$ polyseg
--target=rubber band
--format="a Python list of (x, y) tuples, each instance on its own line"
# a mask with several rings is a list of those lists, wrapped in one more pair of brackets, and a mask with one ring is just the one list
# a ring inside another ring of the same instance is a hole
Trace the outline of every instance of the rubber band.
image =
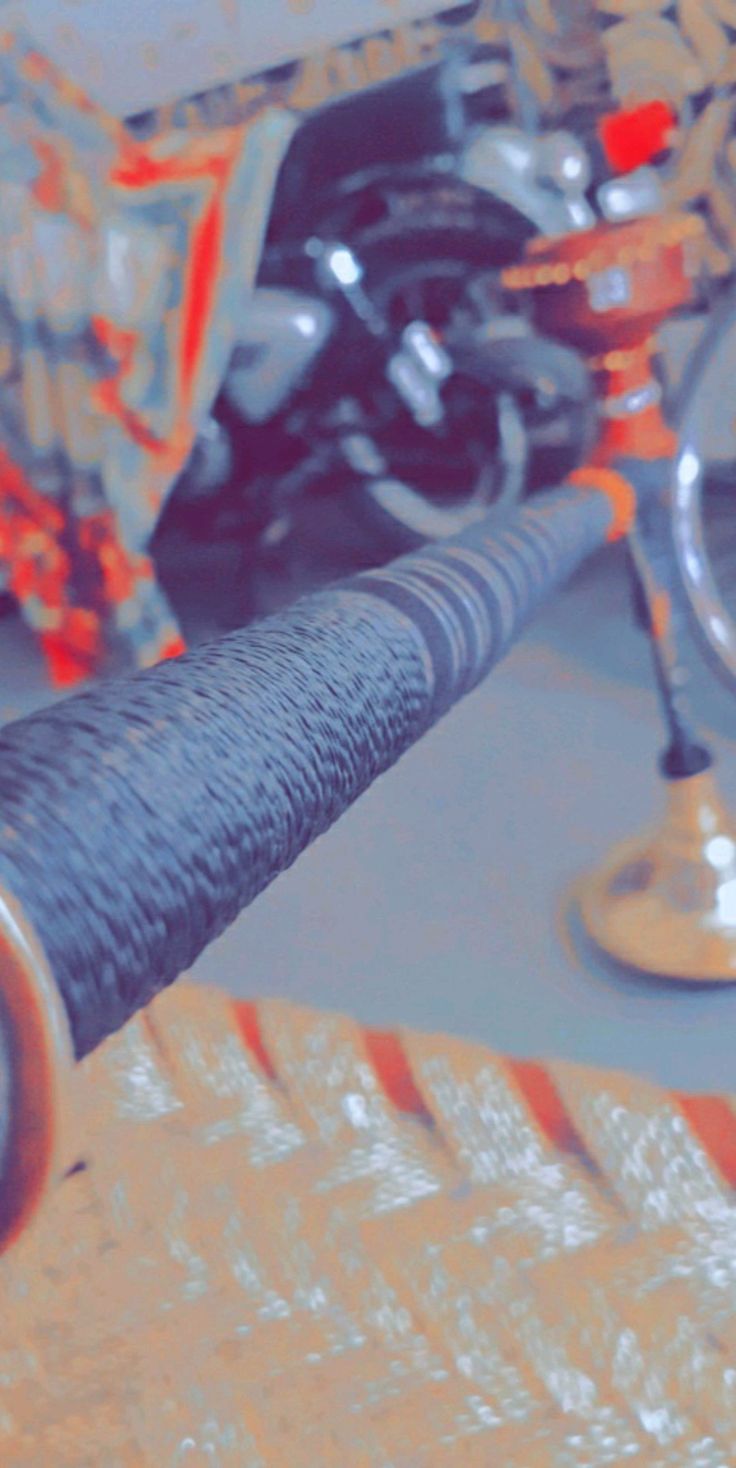
[(612, 509), (613, 519), (606, 538), (609, 543), (622, 539), (629, 533), (636, 519), (637, 507), (637, 497), (635, 489), (631, 482), (618, 471), (603, 466), (589, 465), (571, 472), (568, 476), (568, 481), (571, 485), (600, 492), (607, 498)]

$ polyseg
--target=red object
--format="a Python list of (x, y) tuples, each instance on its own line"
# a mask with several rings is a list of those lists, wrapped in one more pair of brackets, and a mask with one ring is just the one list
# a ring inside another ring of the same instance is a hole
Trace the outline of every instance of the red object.
[(93, 610), (70, 605), (65, 597), (59, 605), (59, 627), (54, 631), (42, 632), (40, 636), (41, 645), (48, 664), (53, 685), (58, 688), (70, 688), (81, 682), (93, 677), (102, 657), (102, 631), (99, 615)]
[[(704, 227), (701, 217), (680, 212), (615, 224), (599, 224), (589, 230), (557, 238), (536, 237), (526, 245), (526, 263), (503, 271), (503, 282), (508, 289), (534, 293), (535, 319), (545, 334), (572, 345), (589, 358), (603, 412), (600, 435), (589, 464), (609, 468), (622, 458), (649, 460), (671, 457), (677, 444), (666, 422), (656, 395), (649, 395), (653, 385), (651, 358), (655, 347), (655, 333), (672, 314), (693, 297), (693, 278), (699, 269)], [(615, 520), (616, 533), (626, 526), (626, 495), (615, 492), (620, 513)], [(634, 402), (640, 390), (645, 394), (639, 407)]]
[(248, 1001), (237, 1001), (232, 1005), (236, 1024), (245, 1047), (257, 1062), (265, 1075), (275, 1081), (277, 1077), (276, 1069), (266, 1048), (260, 1024), (257, 1005)]
[(585, 488), (596, 488), (608, 498), (613, 514), (613, 520), (606, 539), (611, 543), (626, 537), (636, 520), (637, 508), (636, 492), (630, 481), (617, 471), (603, 464), (589, 463), (583, 468), (574, 471), (568, 475), (568, 482), (580, 485)]
[(386, 1095), (400, 1111), (418, 1116), (429, 1122), (431, 1117), (421, 1093), (417, 1087), (400, 1036), (394, 1033), (365, 1030), (363, 1036), (369, 1058)]
[(661, 101), (654, 101), (634, 109), (609, 115), (600, 122), (598, 130), (600, 140), (610, 167), (615, 173), (627, 173), (649, 162), (658, 154), (666, 150), (669, 145), (669, 135), (676, 125), (677, 118), (668, 105)]
[(562, 1151), (584, 1153), (585, 1147), (566, 1110), (558, 1090), (546, 1066), (540, 1063), (507, 1058), (506, 1066), (536, 1122), (553, 1145)]

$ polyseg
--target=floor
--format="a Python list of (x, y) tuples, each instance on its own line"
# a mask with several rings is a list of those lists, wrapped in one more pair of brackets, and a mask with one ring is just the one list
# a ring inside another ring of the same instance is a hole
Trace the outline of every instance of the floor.
[[(661, 733), (649, 681), (647, 645), (631, 623), (622, 557), (615, 549), (592, 562), (544, 614), (500, 668), (279, 879), (199, 961), (196, 976), (242, 995), (277, 994), (310, 1005), (343, 1009), (374, 1026), (411, 1025), (469, 1035), (516, 1056), (561, 1057), (632, 1070), (674, 1087), (736, 1092), (736, 986), (702, 989), (654, 983), (612, 971), (572, 939), (563, 915), (570, 883), (619, 838), (632, 833), (660, 807), (661, 791), (654, 771)], [(0, 655), (6, 676), (0, 716), (7, 720), (49, 699), (36, 648), (13, 616), (0, 619)], [(697, 663), (693, 684), (704, 725), (715, 737), (723, 789), (736, 808), (736, 706)]]

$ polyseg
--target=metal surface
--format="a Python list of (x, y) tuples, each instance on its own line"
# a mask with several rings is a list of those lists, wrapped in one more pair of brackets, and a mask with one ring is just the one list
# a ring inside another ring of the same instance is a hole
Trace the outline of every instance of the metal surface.
[(716, 309), (687, 361), (677, 408), (680, 445), (673, 467), (671, 488), (673, 535), (683, 586), (701, 643), (714, 668), (733, 686), (736, 682), (736, 625), (712, 566), (704, 527), (704, 499), (706, 472), (731, 464), (736, 456), (736, 438), (733, 414), (724, 410), (724, 385), (732, 383), (736, 345), (736, 292), (732, 289)]
[(667, 811), (662, 825), (644, 836), (617, 847), (599, 870), (580, 884), (575, 897), (585, 926), (599, 948), (618, 962), (657, 976), (693, 982), (736, 982), (736, 825), (725, 809), (709, 772), (667, 784)]
[(686, 439), (675, 465), (675, 482), (673, 492), (673, 517), (674, 539), (685, 590), (701, 639), (717, 670), (736, 682), (736, 624), (726, 607), (712, 570), (705, 544), (703, 528), (703, 460)]
[(532, 222), (543, 235), (560, 235), (594, 226), (595, 217), (585, 197), (590, 167), (588, 158), (581, 146), (566, 133), (552, 133), (545, 139), (538, 139), (507, 123), (478, 129), (472, 135), (461, 158), (460, 173), (464, 180), (511, 205)]
[(22, 27), (49, 58), (96, 101), (120, 119), (304, 58), (316, 52), (444, 11), (459, 9), (464, 0), (398, 0), (313, 0), (309, 5), (297, 0), (158, 0), (125, 0), (124, 8), (115, 0), (23, 0)]
[(71, 1135), (69, 1082), (73, 1066), (73, 1052), (65, 1011), (40, 944), (12, 896), (0, 889), (0, 1255), (36, 1215), (52, 1183), (58, 1181), (68, 1160), (66, 1149)]
[(334, 321), (334, 314), (326, 302), (288, 290), (258, 288), (253, 293), (244, 316), (242, 332), (229, 366), (223, 387), (224, 394), (229, 403), (249, 422), (264, 423), (283, 407), (325, 345)]

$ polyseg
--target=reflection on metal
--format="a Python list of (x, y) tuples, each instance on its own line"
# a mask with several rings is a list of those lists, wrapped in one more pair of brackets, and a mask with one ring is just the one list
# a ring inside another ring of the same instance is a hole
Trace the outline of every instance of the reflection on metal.
[(493, 465), (489, 463), (478, 479), (472, 496), (462, 505), (434, 503), (401, 481), (379, 475), (365, 484), (365, 491), (390, 519), (424, 540), (435, 541), (457, 534), (483, 518), (492, 502), (498, 511), (520, 502), (525, 482), (529, 452), (529, 440), (521, 410), (516, 399), (510, 393), (500, 393), (495, 407), (498, 415), (500, 484)]
[(630, 273), (625, 268), (613, 267), (590, 276), (587, 282), (588, 297), (591, 310), (597, 313), (605, 313), (612, 310), (618, 310), (630, 305), (632, 288)]
[(578, 887), (577, 900), (586, 929), (602, 951), (620, 963), (654, 975), (685, 981), (736, 982), (736, 824), (723, 807), (710, 771), (666, 784), (667, 808), (663, 823), (651, 832), (617, 847), (602, 867)]
[(665, 199), (660, 173), (653, 167), (643, 166), (629, 174), (609, 180), (598, 189), (596, 197), (603, 216), (612, 223), (622, 222), (649, 214), (659, 214), (664, 207)]
[(436, 382), (443, 383), (453, 372), (453, 363), (431, 327), (424, 322), (418, 320), (410, 323), (405, 329), (402, 338), (405, 346)]
[(307, 242), (307, 251), (317, 263), (317, 277), (327, 291), (339, 292), (354, 314), (376, 338), (384, 338), (386, 329), (384, 318), (363, 286), (364, 272), (363, 266), (351, 248), (342, 242), (324, 241), (316, 237)]
[(74, 1131), (70, 1100), (74, 1053), (64, 1007), (40, 946), (11, 895), (0, 890), (0, 1067), (0, 1103), (8, 1106), (0, 1121), (0, 1254), (32, 1220), (52, 1185), (57, 1185), (72, 1158), (67, 1153)]
[(549, 183), (563, 194), (579, 195), (584, 193), (590, 185), (592, 171), (589, 157), (581, 141), (568, 131), (559, 130), (540, 136), (537, 149), (538, 163), (538, 175), (541, 180)]
[(389, 381), (418, 425), (425, 428), (433, 427), (441, 423), (444, 413), (441, 397), (435, 384), (411, 352), (403, 350), (396, 353), (389, 361), (386, 374)]
[(178, 493), (190, 503), (199, 499), (205, 499), (229, 480), (234, 468), (234, 454), (231, 439), (221, 424), (211, 415), (201, 427), (190, 459), (178, 486)]
[(463, 96), (471, 96), (488, 88), (504, 85), (508, 77), (508, 64), (501, 60), (489, 62), (474, 62), (462, 68), (458, 77), (458, 88)]
[(591, 227), (596, 220), (585, 196), (590, 174), (590, 164), (586, 153), (579, 143), (566, 132), (553, 133), (544, 138), (536, 138), (515, 127), (505, 124), (476, 129), (463, 155), (460, 165), (460, 172), (465, 181), (504, 200), (532, 222), (545, 235), (553, 236)]
[(11, 1110), (13, 1102), (13, 1088), (12, 1063), (13, 1043), (10, 1029), (0, 1001), (0, 1181), (5, 1175), (9, 1163), (8, 1151), (11, 1139)]
[(344, 434), (341, 439), (341, 446), (344, 457), (352, 469), (358, 474), (364, 476), (380, 476), (386, 471), (385, 461), (373, 440), (365, 433)]
[(435, 505), (402, 481), (381, 478), (366, 484), (366, 491), (380, 508), (396, 523), (400, 524), (426, 541), (440, 540), (460, 532), (483, 518), (488, 512), (488, 502), (471, 501), (461, 508)]
[(736, 457), (736, 438), (722, 409), (723, 385), (733, 380), (736, 343), (736, 293), (730, 288), (687, 361), (677, 404), (680, 433), (680, 450), (673, 467), (671, 489), (673, 537), (683, 586), (701, 643), (719, 675), (724, 676), (732, 689), (736, 684), (736, 626), (711, 564), (710, 548), (706, 542), (704, 521), (708, 511), (704, 503), (706, 465), (732, 465)]
[(302, 381), (311, 364), (320, 353), (332, 329), (333, 313), (323, 301), (286, 290), (259, 288), (254, 292), (244, 315), (243, 328), (224, 382), (224, 396), (247, 421), (264, 423), (286, 403), (296, 384)]
[(652, 379), (637, 388), (619, 395), (610, 396), (603, 402), (601, 411), (607, 418), (625, 418), (639, 413), (651, 407), (658, 405), (662, 400), (662, 386), (656, 380)]
[(387, 368), (387, 377), (420, 427), (431, 428), (441, 423), (445, 415), (440, 390), (442, 385), (453, 372), (453, 363), (428, 325), (420, 321), (410, 322), (403, 332), (401, 349), (390, 359)]

